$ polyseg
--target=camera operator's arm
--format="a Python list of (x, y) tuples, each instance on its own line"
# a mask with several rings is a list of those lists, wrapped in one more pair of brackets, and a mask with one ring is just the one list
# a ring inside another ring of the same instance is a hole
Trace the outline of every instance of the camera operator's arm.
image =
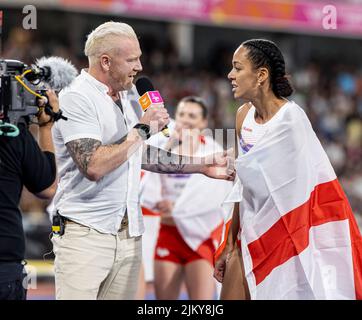
[[(26, 146), (26, 156), (24, 160), (24, 184), (30, 191), (38, 197), (44, 199), (51, 199), (54, 195), (57, 187), (56, 174), (56, 166), (54, 152), (54, 147), (52, 139), (52, 134), (51, 130), (53, 123), (48, 115), (46, 115), (44, 111), (38, 115), (39, 129), (39, 146), (29, 132), (26, 136), (27, 141)], [(48, 91), (47, 94), (49, 99), (49, 103), (56, 113), (59, 109), (58, 100), (55, 93), (52, 91)]]

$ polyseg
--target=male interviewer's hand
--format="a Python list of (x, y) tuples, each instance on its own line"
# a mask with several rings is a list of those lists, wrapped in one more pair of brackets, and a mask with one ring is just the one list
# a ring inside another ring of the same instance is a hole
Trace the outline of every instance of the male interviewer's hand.
[(169, 124), (170, 118), (169, 120), (169, 115), (166, 108), (165, 109), (164, 104), (151, 104), (146, 110), (141, 118), (139, 122), (150, 126), (151, 132), (152, 135), (160, 131), (168, 124)]
[(222, 152), (212, 154), (204, 157), (204, 165), (201, 173), (211, 178), (227, 180), (232, 181), (235, 179), (234, 154), (233, 147), (227, 150)]
[[(51, 128), (54, 122), (52, 120), (50, 116), (45, 113), (44, 109), (43, 109), (38, 113), (37, 118), (38, 116), (38, 122), (40, 127), (49, 127)], [(58, 112), (59, 110), (59, 103), (58, 98), (56, 94), (53, 90), (48, 90), (47, 89), (46, 94), (49, 104), (52, 108), (53, 112)], [(47, 100), (45, 99), (39, 99), (38, 104), (39, 107), (43, 107), (47, 104)]]

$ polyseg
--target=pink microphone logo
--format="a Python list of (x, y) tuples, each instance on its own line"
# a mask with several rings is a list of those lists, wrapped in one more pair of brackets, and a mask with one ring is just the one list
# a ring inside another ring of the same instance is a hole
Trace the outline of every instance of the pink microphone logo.
[(150, 99), (152, 103), (153, 104), (162, 103), (163, 101), (163, 100), (159, 92), (160, 91), (150, 91), (149, 94)]

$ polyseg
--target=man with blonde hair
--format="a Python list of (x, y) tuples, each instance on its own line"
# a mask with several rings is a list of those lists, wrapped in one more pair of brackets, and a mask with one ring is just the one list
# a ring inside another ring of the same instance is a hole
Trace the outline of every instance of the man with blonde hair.
[(134, 77), (143, 69), (140, 61), (141, 51), (137, 37), (131, 26), (116, 22), (106, 22), (90, 33), (85, 44), (85, 54), (89, 60), (89, 68), (83, 70), (68, 89), (60, 93), (60, 105), (68, 121), (58, 122), (53, 131), (57, 160), (59, 167), (59, 186), (50, 210), (56, 221), (64, 222), (65, 231), (52, 236), (55, 256), (56, 299), (134, 299), (141, 260), (141, 235), (144, 230), (143, 220), (139, 202), (139, 185), (141, 169), (164, 173), (202, 173), (208, 176), (221, 179), (233, 179), (234, 169), (228, 166), (229, 155), (225, 152), (202, 158), (182, 157), (147, 145), (143, 142), (169, 124), (169, 116), (163, 105), (151, 105), (144, 113), (138, 103), (138, 94), (133, 84)]

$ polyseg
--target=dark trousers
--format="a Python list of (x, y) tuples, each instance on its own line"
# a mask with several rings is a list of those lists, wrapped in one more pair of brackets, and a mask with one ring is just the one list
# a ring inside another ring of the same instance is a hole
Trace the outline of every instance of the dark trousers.
[(27, 289), (26, 286), (27, 283), (26, 278), (26, 274), (23, 263), (13, 262), (0, 262), (0, 300), (26, 300)]

